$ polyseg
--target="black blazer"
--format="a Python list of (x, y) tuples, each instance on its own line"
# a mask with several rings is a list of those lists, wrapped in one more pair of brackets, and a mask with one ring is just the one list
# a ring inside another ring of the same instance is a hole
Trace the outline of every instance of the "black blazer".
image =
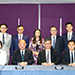
[[(57, 51), (59, 59), (59, 62), (62, 62), (62, 52), (64, 49), (64, 42), (62, 37), (58, 35), (57, 34), (56, 41), (55, 48), (53, 48)], [(45, 39), (51, 40), (51, 36), (50, 36)]]
[[(46, 55), (45, 50), (43, 50), (39, 52), (37, 64), (40, 65), (45, 62), (46, 62)], [(55, 65), (59, 64), (59, 61), (57, 51), (53, 49), (51, 49), (51, 62), (57, 64)]]
[[(24, 61), (28, 63), (28, 65), (32, 65), (34, 63), (33, 54), (32, 56), (32, 51), (28, 49), (25, 49), (25, 52)], [(13, 52), (13, 57), (11, 63), (13, 65), (17, 65), (18, 62), (22, 62), (21, 54), (20, 53), (20, 49), (18, 49)]]

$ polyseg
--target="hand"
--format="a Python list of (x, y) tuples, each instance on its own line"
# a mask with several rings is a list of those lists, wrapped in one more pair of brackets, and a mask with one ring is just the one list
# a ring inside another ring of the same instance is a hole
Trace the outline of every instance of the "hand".
[(47, 63), (45, 62), (43, 63), (42, 64), (42, 65), (47, 66)]
[(69, 66), (72, 66), (72, 63), (70, 63)]
[(40, 52), (34, 52), (33, 50), (33, 52), (37, 57), (39, 53)]
[(71, 63), (70, 66), (74, 66), (75, 68), (75, 63)]
[(52, 66), (50, 65), (54, 65), (54, 63), (48, 63), (47, 65)]
[(26, 62), (22, 62), (18, 64), (20, 64), (20, 66), (26, 66)]

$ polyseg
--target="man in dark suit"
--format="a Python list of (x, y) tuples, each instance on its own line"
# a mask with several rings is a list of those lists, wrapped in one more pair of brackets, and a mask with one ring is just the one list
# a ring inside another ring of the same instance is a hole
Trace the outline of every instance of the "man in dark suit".
[(64, 44), (64, 51), (67, 50), (69, 50), (67, 45), (69, 40), (74, 40), (75, 42), (75, 32), (73, 32), (73, 24), (71, 22), (67, 22), (65, 25), (67, 32), (63, 34)]
[(64, 44), (63, 39), (61, 36), (57, 35), (57, 28), (54, 26), (53, 25), (50, 29), (51, 36), (47, 37), (46, 39), (47, 39), (51, 40), (52, 46), (57, 52), (58, 54), (60, 64), (62, 61), (62, 52), (64, 48)]
[(75, 46), (75, 42), (73, 40), (69, 40), (71, 41), (68, 41), (68, 46), (69, 50), (65, 51), (64, 50), (63, 58), (63, 62), (64, 64), (68, 64), (72, 66), (75, 66), (75, 49), (74, 51)]
[(55, 65), (59, 64), (58, 55), (57, 56), (57, 51), (52, 48), (51, 47), (51, 41), (46, 39), (44, 44), (45, 48), (45, 50), (40, 51), (38, 56), (38, 60), (37, 64), (40, 65), (50, 65), (57, 64)]
[(18, 64), (22, 66), (28, 65), (32, 65), (34, 63), (33, 54), (32, 56), (32, 51), (28, 49), (24, 48), (26, 47), (26, 43), (25, 40), (20, 40), (18, 45), (19, 47), (19, 49), (15, 50), (13, 54), (12, 63), (11, 61), (12, 65), (17, 65)]
[(24, 27), (22, 25), (18, 25), (20, 26), (17, 26), (17, 30), (18, 34), (12, 37), (12, 38), (11, 51), (11, 57), (13, 55), (13, 51), (19, 48), (18, 45), (18, 44), (21, 39), (25, 40), (27, 45), (26, 48), (30, 47), (29, 46), (29, 40), (28, 36), (27, 36), (23, 34), (24, 30)]

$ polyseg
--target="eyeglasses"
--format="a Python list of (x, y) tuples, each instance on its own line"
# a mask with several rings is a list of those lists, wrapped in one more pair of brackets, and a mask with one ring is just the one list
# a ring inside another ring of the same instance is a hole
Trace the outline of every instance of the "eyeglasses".
[(58, 31), (56, 30), (50, 30), (53, 31)]
[(6, 29), (6, 27), (2, 28), (0, 29)]
[(52, 43), (45, 43), (46, 45), (50, 45)]
[(19, 29), (17, 30), (22, 31), (24, 29)]

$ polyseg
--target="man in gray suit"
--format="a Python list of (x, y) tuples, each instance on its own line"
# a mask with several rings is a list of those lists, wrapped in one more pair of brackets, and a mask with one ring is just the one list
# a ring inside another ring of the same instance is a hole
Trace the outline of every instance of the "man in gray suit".
[(2, 49), (6, 51), (6, 55), (8, 55), (6, 57), (7, 61), (7, 65), (9, 62), (10, 52), (9, 51), (11, 46), (11, 42), (12, 36), (10, 34), (6, 33), (6, 32), (8, 28), (8, 26), (4, 23), (3, 22), (0, 26), (0, 32), (1, 30), (0, 35), (0, 41), (1, 41), (3, 45)]

